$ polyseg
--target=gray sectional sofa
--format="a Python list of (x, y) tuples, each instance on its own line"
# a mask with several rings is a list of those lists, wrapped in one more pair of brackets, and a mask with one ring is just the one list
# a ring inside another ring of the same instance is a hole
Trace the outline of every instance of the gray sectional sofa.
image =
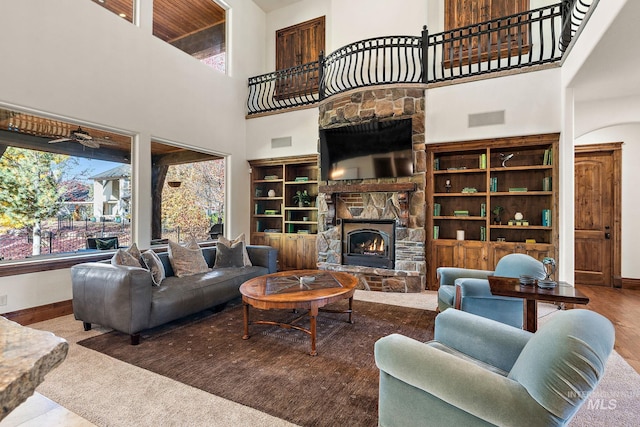
[[(140, 332), (200, 311), (222, 305), (240, 296), (239, 288), (242, 283), (251, 278), (277, 271), (277, 249), (267, 246), (247, 245), (247, 250), (252, 266), (227, 268), (214, 268), (209, 272), (183, 277), (175, 277), (167, 252), (158, 254), (163, 264), (166, 277), (159, 286), (154, 286), (150, 272), (144, 268), (113, 265), (107, 262), (94, 262), (78, 264), (71, 268), (73, 299), (73, 310), (75, 318), (82, 321), (85, 330), (89, 330), (94, 323), (131, 335), (131, 345), (139, 344)], [(213, 267), (216, 259), (216, 247), (203, 247), (203, 254), (209, 267)]]

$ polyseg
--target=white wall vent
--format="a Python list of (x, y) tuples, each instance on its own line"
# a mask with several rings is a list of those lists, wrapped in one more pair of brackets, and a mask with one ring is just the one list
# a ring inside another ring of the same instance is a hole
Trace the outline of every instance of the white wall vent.
[(502, 111), (484, 112), (486, 113), (468, 114), (468, 128), (475, 127), (505, 124), (505, 110), (500, 110)]

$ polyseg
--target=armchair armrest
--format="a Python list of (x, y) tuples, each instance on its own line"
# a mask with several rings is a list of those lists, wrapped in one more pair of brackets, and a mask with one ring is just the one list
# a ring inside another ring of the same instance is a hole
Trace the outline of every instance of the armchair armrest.
[(492, 297), (490, 286), (488, 281), (486, 278), (480, 279), (468, 278), (463, 278), (455, 279), (454, 283), (456, 287), (456, 294), (458, 294), (462, 297)]
[(434, 340), (483, 362), (509, 372), (526, 344), (533, 335), (532, 333), (489, 319), (458, 310), (447, 310), (436, 316)]
[(148, 327), (153, 284), (150, 272), (140, 267), (117, 266), (106, 263), (91, 262), (76, 265), (71, 268), (72, 289), (73, 297), (73, 309), (75, 318), (89, 324), (94, 323), (133, 335)]
[(453, 267), (438, 267), (436, 271), (437, 275), (440, 279), (439, 282), (440, 286), (447, 285), (453, 286), (456, 279), (461, 278), (471, 278), (486, 279), (490, 276), (494, 274), (494, 272), (489, 270), (469, 269)]
[[(522, 425), (523, 420), (527, 420), (528, 425), (551, 425), (558, 420), (551, 420), (551, 415), (530, 396), (522, 385), (508, 378), (487, 370), (473, 363), (402, 335), (394, 334), (378, 340), (375, 345), (375, 358), (377, 366), (381, 371), (434, 397), (450, 405), (495, 425), (512, 426)], [(425, 400), (426, 405), (433, 401)]]

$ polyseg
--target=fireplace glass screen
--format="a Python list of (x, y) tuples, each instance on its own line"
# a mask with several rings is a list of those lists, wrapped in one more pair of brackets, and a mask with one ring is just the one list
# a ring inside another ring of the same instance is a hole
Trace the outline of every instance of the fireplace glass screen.
[(368, 221), (364, 222), (351, 220), (343, 223), (343, 264), (385, 268), (390, 269), (394, 269), (394, 244), (395, 222), (391, 221), (375, 222)]

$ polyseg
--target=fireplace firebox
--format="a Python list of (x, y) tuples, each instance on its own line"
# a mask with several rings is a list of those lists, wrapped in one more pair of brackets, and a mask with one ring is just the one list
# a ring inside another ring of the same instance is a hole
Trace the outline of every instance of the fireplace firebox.
[(356, 265), (368, 267), (376, 267), (388, 269), (393, 269), (395, 261), (395, 220), (378, 220), (368, 219), (364, 220), (350, 219), (342, 219), (342, 264), (347, 265)]

